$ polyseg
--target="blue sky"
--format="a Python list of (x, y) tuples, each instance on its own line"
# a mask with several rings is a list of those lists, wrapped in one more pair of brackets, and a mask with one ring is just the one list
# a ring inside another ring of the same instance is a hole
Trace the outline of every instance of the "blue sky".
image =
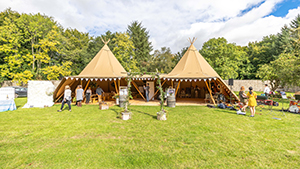
[(281, 3), (279, 3), (275, 6), (275, 10), (271, 13), (269, 14), (277, 17), (283, 17), (287, 15), (289, 10), (291, 9), (295, 9), (295, 8), (299, 7), (300, 3), (300, 1), (298, 0), (286, 0)]
[(170, 47), (174, 54), (183, 48), (189, 46), (188, 38), (196, 37), (197, 41), (194, 44), (196, 48), (200, 49), (205, 42), (212, 38), (224, 37), (231, 43), (244, 46), (253, 41), (259, 41), (265, 36), (278, 33), (283, 26), (290, 23), (300, 12), (300, 0), (173, 0), (169, 1), (157, 0), (53, 0), (49, 1), (45, 0), (0, 0), (0, 10), (2, 11), (9, 7), (21, 13), (42, 13), (51, 16), (65, 28), (75, 28), (83, 32), (88, 32), (95, 37), (105, 33), (108, 29), (112, 32), (125, 32), (129, 24), (133, 21), (140, 21), (149, 32), (151, 41), (155, 49), (159, 49), (162, 47)]

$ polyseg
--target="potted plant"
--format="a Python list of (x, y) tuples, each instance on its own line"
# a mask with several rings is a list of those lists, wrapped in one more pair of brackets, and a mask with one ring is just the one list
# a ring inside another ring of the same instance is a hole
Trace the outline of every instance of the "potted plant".
[(161, 84), (160, 75), (158, 71), (159, 70), (155, 70), (157, 71), (155, 75), (156, 75), (157, 79), (157, 84), (158, 84), (157, 88), (159, 89), (161, 95), (160, 96), (160, 110), (161, 111), (157, 112), (157, 120), (167, 120), (167, 113), (165, 109), (164, 108), (164, 101), (166, 93), (164, 92)]
[(116, 105), (119, 105), (119, 94), (115, 93), (114, 94), (112, 98), (116, 100)]
[(135, 73), (131, 73), (131, 72), (130, 70), (127, 74), (127, 93), (126, 98), (124, 104), (124, 111), (121, 112), (122, 118), (122, 120), (127, 120), (131, 119), (132, 111), (131, 113), (128, 109), (129, 104), (129, 100), (132, 98), (131, 93), (131, 83), (132, 77), (133, 77)]

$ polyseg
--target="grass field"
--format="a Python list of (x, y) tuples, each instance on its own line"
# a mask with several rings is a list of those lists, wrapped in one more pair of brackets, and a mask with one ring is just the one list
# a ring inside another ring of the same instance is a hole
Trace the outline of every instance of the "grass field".
[[(249, 109), (246, 116), (236, 115), (235, 111), (197, 106), (184, 106), (173, 108), (167, 108), (168, 114), (168, 121), (156, 121), (156, 113), (160, 107), (152, 106), (147, 107), (139, 106), (131, 106), (130, 109), (133, 113), (132, 120), (124, 121), (118, 118), (118, 113), (122, 110), (116, 106), (112, 107), (108, 110), (99, 110), (97, 105), (84, 105), (80, 108), (73, 106), (71, 112), (67, 111), (67, 105), (64, 111), (58, 113), (59, 105), (42, 109), (38, 108), (24, 109), (20, 108), (26, 103), (26, 98), (17, 98), (16, 103), (18, 108), (16, 111), (0, 112), (0, 168), (300, 168), (300, 115), (296, 114), (286, 113), (286, 116), (281, 116), (280, 112), (273, 111), (271, 115), (266, 106), (262, 111), (258, 110), (262, 115), (257, 114), (254, 118), (250, 117)], [(272, 119), (274, 117), (282, 118), (280, 120)], [(274, 109), (280, 109), (280, 105)]]

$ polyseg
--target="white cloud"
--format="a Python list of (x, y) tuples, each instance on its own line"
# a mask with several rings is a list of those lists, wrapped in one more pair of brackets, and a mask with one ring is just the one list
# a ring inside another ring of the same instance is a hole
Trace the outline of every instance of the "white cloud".
[(51, 16), (65, 28), (75, 28), (84, 32), (90, 31), (96, 36), (103, 34), (108, 30), (113, 32), (118, 31), (126, 31), (128, 24), (135, 20), (142, 21), (144, 27), (146, 27), (150, 34), (150, 39), (155, 49), (159, 49), (164, 46), (170, 47), (173, 53), (180, 51), (184, 46), (189, 46), (188, 37), (197, 37), (195, 44), (196, 48), (201, 48), (202, 44), (211, 38), (218, 37), (224, 37), (230, 42), (234, 42), (240, 45), (245, 45), (250, 41), (261, 40), (263, 36), (279, 32), (282, 26), (289, 23), (300, 11), (300, 7), (296, 9), (290, 10), (286, 17), (280, 17), (268, 16), (274, 9), (276, 5), (284, 0), (212, 0), (208, 1), (200, 0), (184, 0), (163, 1), (161, 0), (65, 0), (53, 0), (49, 1), (45, 0), (0, 0), (0, 10), (2, 11), (9, 7), (21, 13), (35, 13), (39, 12)]

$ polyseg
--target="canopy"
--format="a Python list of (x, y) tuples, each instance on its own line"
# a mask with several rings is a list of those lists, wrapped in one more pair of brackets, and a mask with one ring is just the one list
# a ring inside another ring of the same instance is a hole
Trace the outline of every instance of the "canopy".
[(230, 90), (228, 86), (222, 79), (218, 74), (209, 64), (199, 52), (195, 47), (193, 44), (194, 43), (196, 39), (194, 37), (192, 41), (189, 39), (191, 44), (190, 46), (181, 59), (174, 68), (169, 74), (162, 76), (165, 78), (170, 79), (174, 79), (178, 80), (179, 79), (183, 79), (192, 81), (194, 79), (195, 81), (204, 79), (204, 81), (209, 80), (209, 81), (213, 79), (224, 86), (225, 86), (226, 91), (230, 91), (233, 96), (238, 100), (239, 100), (235, 93)]
[(85, 77), (90, 78), (94, 77), (95, 78), (110, 78), (126, 76), (125, 72), (127, 72), (125, 70), (117, 59), (113, 54), (109, 48), (106, 43), (105, 44), (102, 48), (90, 62), (83, 70), (78, 76), (73, 76), (76, 77), (83, 78)]

